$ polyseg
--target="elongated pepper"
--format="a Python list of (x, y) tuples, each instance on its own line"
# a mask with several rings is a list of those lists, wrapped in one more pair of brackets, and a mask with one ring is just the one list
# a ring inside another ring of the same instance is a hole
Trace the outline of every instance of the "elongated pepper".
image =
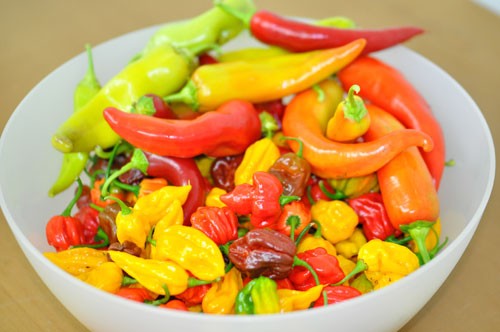
[(202, 111), (213, 110), (228, 100), (241, 99), (254, 103), (276, 100), (303, 90), (327, 78), (354, 60), (362, 51), (366, 43), (364, 39), (359, 39), (340, 47), (297, 54), (287, 54), (270, 58), (214, 64), (209, 66), (200, 66), (194, 72), (191, 79), (181, 91), (164, 98), (169, 103), (179, 102), (187, 104), (193, 108)]
[[(346, 178), (370, 174), (377, 170), (406, 148), (412, 146), (422, 146), (425, 151), (430, 151), (433, 147), (433, 141), (428, 135), (416, 130), (407, 129), (393, 132), (378, 139), (370, 142), (345, 144), (328, 140), (323, 134), (318, 119), (311, 115), (309, 111), (319, 102), (317, 92), (311, 88), (296, 95), (287, 106), (283, 119), (283, 131), (286, 136), (295, 137), (303, 142), (303, 156), (311, 165), (313, 173), (324, 178)], [(287, 142), (294, 151), (298, 151), (299, 143), (292, 141)]]

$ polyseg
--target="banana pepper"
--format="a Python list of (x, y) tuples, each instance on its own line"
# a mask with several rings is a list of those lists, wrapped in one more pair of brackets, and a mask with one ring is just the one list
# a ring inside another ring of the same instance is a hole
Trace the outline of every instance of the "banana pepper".
[(357, 215), (351, 207), (346, 203), (340, 200), (328, 201), (321, 200), (314, 204), (311, 208), (312, 219), (317, 221), (321, 226), (321, 230), (323, 237), (334, 244), (347, 239), (352, 235), (357, 226), (359, 221)]
[(234, 180), (235, 185), (239, 185), (245, 183), (252, 184), (252, 178), (254, 173), (258, 171), (262, 171), (266, 172), (276, 161), (280, 157), (280, 153), (279, 149), (273, 141), (269, 138), (262, 138), (249, 146), (244, 153), (243, 159), (235, 171)]
[(220, 281), (213, 283), (211, 288), (208, 291), (202, 301), (202, 308), (204, 313), (219, 314), (233, 314), (235, 310), (235, 305), (236, 297), (241, 289), (243, 288), (243, 284), (241, 274), (236, 268), (232, 268)]
[(420, 265), (417, 255), (408, 248), (402, 245), (384, 241), (377, 239), (373, 239), (361, 247), (358, 253), (358, 260), (362, 260), (368, 267), (364, 272), (368, 280), (372, 283), (375, 290), (382, 288), (400, 279), (418, 269)]

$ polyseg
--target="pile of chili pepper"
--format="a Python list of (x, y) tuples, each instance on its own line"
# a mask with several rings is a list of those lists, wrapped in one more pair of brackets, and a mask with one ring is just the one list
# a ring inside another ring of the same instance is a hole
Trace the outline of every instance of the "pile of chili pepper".
[[(440, 127), (424, 99), (399, 71), (370, 54), (400, 43), (422, 32), (420, 28), (408, 27), (374, 30), (332, 26), (338, 20), (324, 20), (322, 24), (308, 24), (256, 9), (251, 0), (225, 0), (191, 20), (162, 27), (121, 72), (102, 87), (94, 72), (91, 48), (87, 45), (88, 71), (74, 92), (74, 112), (52, 137), (53, 146), (64, 154), (60, 175), (49, 192), (52, 197), (77, 184), (75, 194), (64, 211), (47, 221), (46, 238), (55, 251), (44, 255), (62, 269), (86, 283), (126, 299), (157, 307), (211, 314), (276, 314), (331, 305), (384, 288), (418, 269), (435, 257), (447, 241), (441, 241), (440, 206), (437, 192), (444, 167), (444, 143)], [(223, 52), (218, 47), (245, 30), (269, 47)]]

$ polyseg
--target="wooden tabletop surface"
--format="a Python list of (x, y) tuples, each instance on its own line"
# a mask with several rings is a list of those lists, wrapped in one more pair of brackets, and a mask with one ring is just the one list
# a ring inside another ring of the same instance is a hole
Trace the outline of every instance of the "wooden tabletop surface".
[[(18, 0), (3, 1), (0, 10), (0, 128), (3, 129), (9, 117), (23, 98), (40, 80), (67, 60), (82, 52), (84, 43), (96, 45), (109, 39), (137, 29), (174, 20), (189, 18), (211, 7), (209, 0), (144, 0), (137, 2), (114, 0), (89, 0), (85, 1), (65, 0)], [(432, 0), (410, 1), (389, 0), (373, 1), (310, 0), (306, 1), (274, 0), (255, 0), (256, 6), (287, 15), (320, 18), (340, 15), (349, 17), (363, 27), (382, 27), (409, 24), (423, 27), (427, 32), (406, 44), (440, 66), (455, 78), (469, 93), (478, 104), (488, 122), (496, 142), (500, 147), (500, 106), (498, 90), (500, 86), (500, 17), (471, 1), (463, 0)], [(500, 256), (497, 251), (500, 235), (500, 190), (498, 184), (493, 190), (490, 202), (474, 237), (464, 255), (446, 282), (428, 303), (401, 331), (498, 331), (500, 324)], [(56, 299), (45, 286), (28, 263), (16, 242), (2, 214), (0, 216), (0, 331), (88, 331)]]

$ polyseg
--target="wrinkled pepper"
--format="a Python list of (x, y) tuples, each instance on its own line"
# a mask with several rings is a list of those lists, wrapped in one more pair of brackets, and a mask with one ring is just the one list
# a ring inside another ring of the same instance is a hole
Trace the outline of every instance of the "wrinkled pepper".
[(358, 259), (363, 261), (369, 267), (364, 273), (373, 286), (375, 290), (382, 288), (400, 279), (418, 269), (420, 265), (418, 257), (409, 249), (405, 246), (377, 239), (373, 239), (361, 247), (358, 253)]
[(343, 28), (331, 26), (327, 26), (304, 22), (291, 18), (287, 18), (266, 10), (260, 10), (252, 12), (238, 10), (238, 8), (233, 7), (229, 4), (222, 3), (217, 5), (223, 9), (241, 19), (255, 38), (265, 44), (276, 46), (295, 52), (303, 52), (314, 50), (341, 46), (360, 38), (366, 39), (366, 47), (363, 51), (364, 54), (388, 48), (401, 43), (423, 32), (421, 28), (411, 26), (395, 27), (380, 29)]
[(299, 235), (306, 226), (310, 223), (312, 218), (309, 208), (301, 201), (293, 201), (282, 206), (282, 211), (276, 223), (272, 228), (288, 236), (292, 236), (292, 239)]
[(81, 247), (77, 248), (73, 248), (57, 252), (45, 252), (44, 256), (63, 270), (74, 276), (76, 276), (87, 272), (109, 261), (108, 260), (107, 255), (105, 251), (94, 249), (92, 248)]
[(280, 303), (277, 291), (277, 286), (275, 281), (265, 276), (260, 276), (247, 283), (241, 291), (237, 295), (235, 303), (235, 314), (272, 314), (280, 312)]
[(257, 228), (250, 231), (243, 236), (232, 242), (229, 248), (229, 258), (236, 268), (244, 274), (252, 278), (264, 276), (274, 279), (282, 279), (287, 277), (292, 270), (296, 248), (295, 244), (288, 236), (273, 230), (265, 228)]
[(108, 292), (113, 293), (117, 292), (120, 288), (122, 283), (123, 275), (122, 269), (114, 262), (106, 262), (88, 271), (78, 275), (76, 277), (81, 280), (97, 288)]
[(202, 280), (212, 281), (223, 276), (225, 266), (223, 257), (216, 243), (207, 236), (201, 231), (192, 227), (180, 225), (174, 225), (165, 229), (156, 240), (157, 259), (164, 260), (170, 260), (175, 262), (198, 278)]
[[(327, 295), (328, 304), (332, 304), (337, 303), (353, 298), (357, 297), (362, 295), (362, 293), (354, 287), (342, 285), (337, 286), (326, 286), (324, 289)], [(324, 306), (324, 297), (319, 297), (314, 303), (313, 307), (320, 307)]]
[(335, 246), (337, 253), (349, 259), (357, 255), (359, 250), (367, 241), (367, 240), (363, 233), (363, 230), (357, 227), (349, 238), (336, 243)]
[(183, 292), (176, 295), (176, 299), (180, 300), (188, 307), (192, 307), (201, 304), (208, 291), (211, 287), (211, 284), (203, 284), (188, 288)]
[(210, 176), (213, 182), (214, 187), (219, 187), (227, 192), (233, 190), (235, 185), (234, 180), (236, 170), (241, 163), (243, 158), (243, 154), (240, 155), (221, 157), (216, 158), (212, 164), (210, 170)]
[(329, 255), (336, 256), (337, 252), (335, 246), (329, 241), (322, 237), (321, 232), (320, 225), (313, 234), (307, 234), (299, 240), (297, 247), (297, 253), (299, 253), (318, 248), (324, 248)]
[[(437, 191), (431, 174), (422, 156), (416, 147), (410, 147), (402, 152), (377, 171), (378, 183), (387, 214), (394, 228), (399, 229), (400, 225), (407, 224), (417, 220), (435, 221), (439, 216), (440, 209)], [(369, 130), (365, 136), (366, 140), (374, 140), (404, 127), (394, 116), (378, 107), (371, 105), (367, 108), (372, 116), (372, 124)]]
[(324, 286), (323, 285), (320, 285), (309, 288), (307, 291), (303, 291), (288, 289), (278, 289), (277, 291), (279, 299), (280, 307), (280, 312), (288, 312), (309, 309), (312, 303), (316, 301), (320, 296)]
[(354, 92), (359, 93), (360, 89), (359, 85), (354, 85), (349, 88), (347, 98), (339, 104), (332, 118), (328, 121), (326, 133), (326, 137), (332, 140), (340, 142), (351, 142), (361, 137), (368, 129), (370, 125), (370, 115), (367, 110), (362, 99), (354, 94)]
[(116, 226), (116, 236), (118, 241), (122, 244), (126, 242), (132, 242), (139, 248), (143, 249), (145, 246), (147, 238), (152, 226), (150, 225), (148, 220), (146, 220), (138, 213), (134, 211), (134, 209), (126, 205), (123, 201), (116, 199), (116, 202), (120, 205), (121, 211), (117, 214), (115, 222)]
[(167, 295), (164, 286), (166, 286), (170, 295), (176, 295), (181, 293), (187, 289), (189, 284), (189, 275), (181, 266), (174, 262), (160, 260), (146, 259), (134, 256), (124, 252), (110, 250), (108, 253), (111, 259), (124, 271), (144, 287), (155, 294), (163, 295)]
[(233, 314), (235, 309), (235, 304), (236, 298), (239, 292), (243, 287), (243, 284), (241, 274), (238, 269), (233, 267), (220, 281), (213, 283), (211, 288), (207, 292), (202, 301), (202, 308), (204, 313), (221, 314)]
[(192, 214), (190, 219), (192, 227), (201, 231), (218, 245), (222, 245), (230, 241), (238, 239), (238, 220), (236, 215), (233, 211), (226, 207), (210, 207), (200, 207)]
[(250, 221), (253, 226), (259, 228), (268, 227), (275, 224), (279, 218), (282, 212), (280, 202), (280, 198), (283, 191), (281, 183), (274, 175), (266, 172), (258, 171), (253, 174), (253, 185), (246, 183), (238, 185), (229, 193), (220, 196), (221, 201), (225, 204), (238, 215), (245, 215), (250, 214)]
[(121, 287), (117, 292), (116, 290), (115, 295), (134, 301), (143, 303), (147, 300), (149, 301), (153, 300), (153, 298), (151, 294), (147, 289), (140, 287)]
[[(433, 147), (432, 137), (417, 130), (406, 129), (391, 133), (374, 141), (359, 143), (343, 143), (331, 141), (323, 135), (317, 118), (311, 116), (309, 109), (314, 108), (318, 101), (317, 93), (312, 87), (293, 97), (286, 109), (283, 119), (283, 131), (286, 136), (295, 137), (303, 142), (303, 157), (311, 164), (312, 172), (322, 178), (345, 178), (366, 175), (374, 172), (409, 146), (422, 146), (426, 151), (430, 151)], [(289, 140), (289, 144), (293, 151), (298, 151), (299, 143)]]
[(187, 57), (170, 46), (165, 45), (158, 47), (139, 60), (129, 63), (124, 69), (105, 84), (102, 89), (77, 112), (72, 114), (57, 130), (52, 137), (52, 145), (58, 150), (65, 153), (72, 152), (91, 152), (97, 145), (104, 149), (114, 146), (121, 139), (110, 127), (102, 116), (103, 110), (108, 107), (114, 107), (127, 112), (131, 110), (132, 105), (140, 97), (148, 93), (152, 93), (163, 96), (178, 90), (185, 82), (192, 70), (192, 61)]
[(254, 173), (260, 171), (267, 172), (280, 156), (279, 148), (276, 145), (270, 138), (261, 138), (252, 144), (246, 149), (241, 162), (236, 169), (234, 175), (234, 184), (237, 185), (247, 183), (251, 185)]
[(205, 113), (193, 120), (171, 119), (163, 119), (141, 114), (127, 113), (115, 108), (106, 108), (103, 113), (105, 119), (112, 129), (125, 140), (137, 147), (154, 154), (177, 157), (189, 158), (204, 154), (213, 157), (232, 155), (243, 153), (249, 145), (260, 138), (260, 121), (256, 111), (251, 103), (241, 100), (231, 100), (221, 105), (214, 111)]
[(356, 61), (339, 73), (338, 77), (344, 87), (348, 87), (355, 83), (361, 86), (360, 96), (393, 115), (407, 128), (419, 130), (429, 135), (434, 140), (434, 149), (421, 151), (422, 155), (434, 181), (434, 186), (438, 189), (445, 164), (445, 147), (444, 136), (441, 126), (433, 114), (431, 108), (424, 98), (401, 72), (380, 60), (370, 57), (364, 57)]
[(180, 92), (168, 96), (164, 98), (168, 103), (179, 102), (187, 104), (193, 108), (202, 111), (213, 110), (228, 100), (241, 99), (254, 103), (276, 100), (303, 90), (327, 78), (354, 60), (360, 53), (364, 47), (365, 39), (359, 39), (341, 47), (295, 54), (287, 54), (265, 59), (249, 61), (238, 61), (197, 67), (190, 80)]
[(320, 200), (311, 207), (311, 211), (312, 219), (317, 221), (321, 226), (321, 230), (322, 236), (332, 243), (335, 244), (350, 237), (353, 233), (358, 224), (359, 219), (356, 213), (348, 204), (343, 201), (338, 200), (328, 201)]

